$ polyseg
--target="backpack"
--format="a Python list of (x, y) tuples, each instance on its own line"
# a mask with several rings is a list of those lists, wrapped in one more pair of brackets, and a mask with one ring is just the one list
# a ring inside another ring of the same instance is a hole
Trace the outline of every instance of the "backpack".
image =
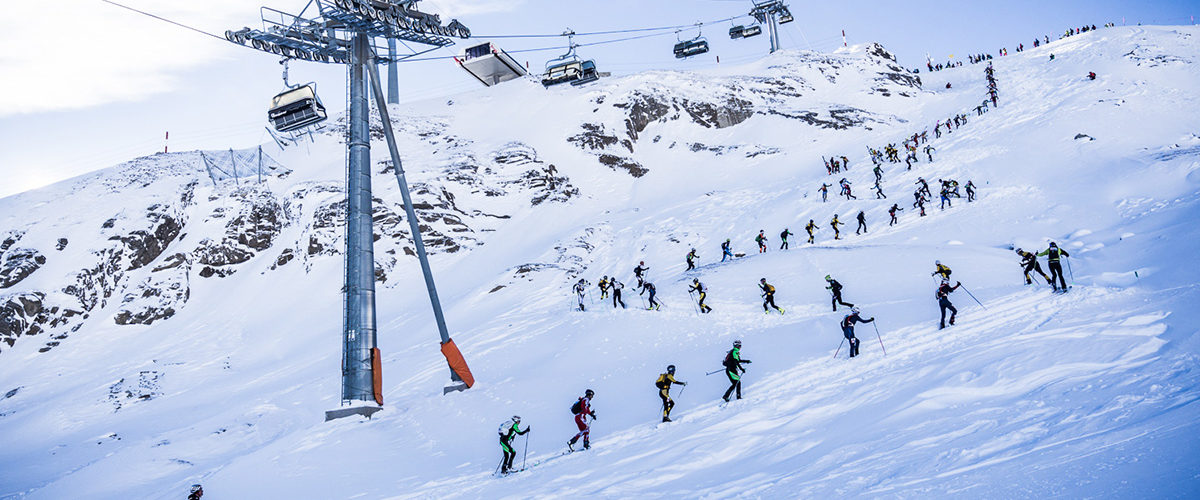
[(770, 294), (776, 293), (775, 292), (775, 288), (773, 285), (767, 284), (765, 287), (765, 291)]
[(665, 379), (665, 376), (660, 374), (660, 377), (655, 381), (655, 385), (659, 390), (664, 389), (668, 385)]
[(577, 400), (571, 407), (571, 412), (576, 415), (580, 414), (582, 411), (582, 405), (581, 407), (582, 400)]

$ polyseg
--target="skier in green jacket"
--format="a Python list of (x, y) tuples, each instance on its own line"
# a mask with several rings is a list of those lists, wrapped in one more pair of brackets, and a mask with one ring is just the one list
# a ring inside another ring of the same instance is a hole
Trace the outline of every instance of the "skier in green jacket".
[(504, 456), (501, 468), (501, 473), (506, 474), (512, 471), (513, 467), (513, 463), (516, 453), (511, 443), (517, 435), (523, 435), (529, 432), (531, 428), (527, 426), (523, 431), (518, 428), (522, 417), (514, 415), (511, 419), (503, 423), (498, 429), (500, 443)]
[(1056, 292), (1066, 292), (1068, 289), (1065, 280), (1060, 260), (1061, 257), (1070, 257), (1067, 252), (1058, 248), (1055, 242), (1050, 242), (1048, 249), (1037, 254), (1039, 256), (1047, 256), (1048, 260), (1048, 266), (1050, 273), (1050, 283)]

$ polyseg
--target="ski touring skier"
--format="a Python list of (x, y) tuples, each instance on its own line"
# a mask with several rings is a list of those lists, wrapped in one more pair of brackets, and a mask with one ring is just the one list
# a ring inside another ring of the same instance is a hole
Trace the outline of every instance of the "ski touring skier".
[(581, 311), (585, 311), (585, 305), (584, 301), (588, 282), (584, 278), (580, 278), (577, 283), (573, 286), (573, 290), (577, 297), (578, 309)]
[(975, 199), (975, 190), (976, 186), (974, 185), (972, 181), (968, 180), (967, 184), (965, 186), (968, 198), (967, 201), (972, 203)]
[(600, 299), (603, 300), (607, 298), (610, 284), (608, 277), (604, 275), (598, 284), (600, 291)]
[(924, 148), (924, 152), (926, 153), (928, 157), (928, 161), (932, 162), (933, 161), (932, 154), (933, 151), (936, 151), (936, 148), (932, 147), (932, 145), (927, 144)]
[(877, 183), (882, 180), (882, 169), (877, 163), (876, 165), (873, 169), (873, 171)]
[(516, 455), (515, 449), (512, 445), (512, 441), (519, 435), (524, 435), (530, 431), (530, 427), (526, 426), (525, 430), (520, 430), (521, 416), (514, 415), (512, 418), (504, 422), (498, 429), (499, 435), (499, 439), (503, 454), (502, 463), (500, 469), (500, 474), (507, 474), (514, 471), (513, 462)]
[(951, 313), (949, 324), (953, 326), (956, 318), (957, 310), (948, 299), (949, 294), (961, 286), (961, 282), (956, 283), (953, 287), (949, 285), (949, 279), (944, 277), (936, 293), (941, 314), (941, 317), (939, 329), (944, 329), (946, 325), (946, 312), (948, 309)]
[(860, 211), (856, 218), (858, 224), (855, 235), (859, 235), (860, 230), (866, 234), (867, 230), (865, 219), (865, 211)]
[(695, 248), (691, 248), (685, 259), (686, 261), (687, 267), (686, 271), (690, 271), (695, 269), (695, 261), (698, 257), (697, 253)]
[(594, 397), (594, 390), (587, 389), (584, 396), (579, 398), (572, 406), (571, 410), (574, 415), (574, 420), (579, 431), (568, 443), (568, 451), (571, 452), (575, 451), (573, 447), (578, 440), (582, 437), (584, 450), (590, 449), (590, 424), (588, 417), (590, 416), (592, 420), (596, 420), (596, 413), (591, 407), (591, 402)]
[(733, 256), (731, 248), (731, 240), (727, 238), (721, 245), (722, 254), (722, 258), (721, 262), (725, 262), (727, 258), (732, 260)]
[(841, 326), (844, 337), (849, 342), (850, 352), (849, 357), (856, 357), (859, 353), (859, 339), (856, 338), (854, 331), (854, 326), (856, 322), (869, 323), (874, 322), (874, 318), (866, 319), (861, 318), (859, 308), (855, 306), (851, 308), (851, 313), (846, 315), (841, 321)]
[(649, 293), (647, 310), (657, 310), (661, 309), (661, 304), (656, 299), (656, 289), (653, 284), (647, 281), (643, 283), (643, 287), (641, 292), (639, 292), (639, 296), (648, 291)]
[(623, 302), (621, 294), (624, 285), (614, 277), (610, 282), (610, 286), (612, 293), (613, 307), (616, 308), (619, 304), (622, 309), (624, 309), (628, 306)]
[(835, 240), (840, 240), (840, 232), (838, 226), (841, 225), (845, 225), (838, 220), (838, 216), (839, 215), (835, 214), (832, 219), (830, 225), (835, 232)]
[(782, 241), (780, 249), (784, 250), (789, 248), (787, 239), (789, 235), (795, 235), (792, 233), (786, 227), (780, 234), (781, 241)]
[(952, 271), (949, 267), (942, 264), (939, 260), (935, 260), (935, 271), (930, 276), (936, 276), (941, 275), (943, 280), (949, 280)]
[(903, 209), (898, 207), (898, 204), (894, 204), (888, 211), (890, 218), (889, 227), (894, 225), (898, 223), (897, 215), (896, 215), (898, 211), (902, 211)]
[(765, 230), (760, 230), (760, 232), (755, 238), (755, 240), (758, 245), (759, 249), (759, 253), (763, 253), (767, 251), (767, 247), (766, 242), (767, 242), (767, 238), (764, 233)]
[(842, 160), (842, 163), (841, 163), (843, 170), (848, 170), (848, 168), (849, 162), (847, 157), (843, 155), (844, 156), (840, 156)]
[(671, 422), (670, 413), (676, 403), (670, 398), (669, 392), (672, 385), (678, 385), (687, 386), (686, 382), (679, 381), (675, 379), (676, 368), (675, 365), (669, 365), (666, 372), (659, 375), (654, 385), (659, 389), (659, 396), (662, 401), (662, 407), (663, 413), (662, 422)]
[(764, 314), (770, 312), (769, 306), (777, 310), (780, 314), (784, 314), (784, 310), (776, 305), (774, 301), (775, 287), (767, 282), (765, 278), (761, 278), (759, 287), (762, 292)]
[(876, 199), (885, 199), (887, 198), (882, 189), (880, 182), (877, 179), (874, 184), (874, 188), (876, 192)]
[(811, 219), (805, 227), (809, 237), (807, 242), (810, 244), (814, 244), (814, 231), (818, 230), (818, 227), (812, 219)]
[(1050, 283), (1056, 292), (1065, 293), (1068, 289), (1064, 276), (1060, 260), (1063, 257), (1070, 257), (1066, 251), (1059, 249), (1055, 242), (1050, 242), (1049, 247), (1044, 251), (1038, 253), (1037, 256), (1046, 256), (1050, 273)]
[(698, 305), (701, 313), (707, 313), (713, 309), (704, 303), (707, 291), (707, 287), (696, 278), (694, 278), (693, 283), (689, 289), (689, 293), (695, 292), (698, 293)]
[(727, 404), (730, 400), (730, 396), (736, 392), (736, 399), (742, 399), (741, 388), (741, 374), (747, 370), (742, 365), (751, 363), (751, 361), (742, 359), (740, 355), (742, 344), (741, 340), (734, 340), (732, 349), (728, 351), (723, 363), (724, 368), (731, 385), (724, 394), (723, 399)]
[(642, 288), (645, 280), (644, 278), (644, 274), (650, 267), (646, 266), (644, 261), (640, 261), (637, 267), (636, 265), (633, 271), (638, 282), (638, 287)]
[(825, 288), (831, 291), (832, 297), (832, 303), (833, 311), (837, 311), (838, 304), (849, 307), (854, 307), (854, 304), (845, 302), (842, 297), (842, 290), (843, 286), (837, 281), (832, 278), (831, 275), (826, 275), (825, 279), (829, 285)]
[(1036, 257), (1033, 253), (1023, 251), (1020, 247), (1014, 251), (1021, 257), (1021, 261), (1020, 265), (1022, 266), (1026, 285), (1034, 284), (1030, 272), (1034, 271), (1041, 275), (1044, 281), (1053, 287), (1052, 279), (1044, 273)]
[(944, 210), (948, 204), (952, 209), (952, 203), (949, 197), (949, 189), (943, 188), (940, 192), (941, 205), (940, 209)]
[(925, 195), (926, 196), (931, 196), (931, 194), (927, 181), (924, 180), (923, 177), (919, 177), (915, 184), (919, 186), (917, 192)]
[(822, 202), (827, 202), (827, 198), (828, 188), (832, 186), (826, 183), (822, 183), (822, 187), (817, 190), (821, 193), (822, 198)]

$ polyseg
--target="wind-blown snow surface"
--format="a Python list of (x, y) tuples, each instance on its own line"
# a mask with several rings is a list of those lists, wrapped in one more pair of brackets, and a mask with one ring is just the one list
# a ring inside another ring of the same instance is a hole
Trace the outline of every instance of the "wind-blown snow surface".
[[(926, 90), (874, 80), (873, 73), (889, 63), (856, 50), (836, 55), (785, 53), (719, 74), (649, 73), (549, 91), (522, 81), (404, 110), (398, 124), (410, 182), (454, 187), (446, 166), (524, 143), (574, 185), (535, 205), (515, 187), (497, 198), (452, 191), (470, 231), (461, 251), (437, 253), (433, 262), (451, 328), (479, 382), (468, 392), (440, 395), (448, 377), (414, 259), (401, 257), (378, 288), (386, 406), (374, 419), (321, 422), (322, 411), (338, 406), (341, 256), (302, 253), (312, 231), (303, 207), (270, 246), (227, 277), (190, 277), (190, 295), (174, 316), (149, 325), (116, 325), (119, 301), (94, 308), (85, 327), (43, 354), (39, 337), (22, 337), (0, 355), (0, 445), (0, 498), (178, 498), (195, 481), (213, 498), (825, 497), (835, 495), (922, 497), (1194, 497), (1200, 489), (1200, 387), (1197, 294), (1200, 205), (1200, 31), (1192, 27), (1105, 28), (994, 61), (1002, 105), (979, 118), (971, 110), (985, 95), (982, 64), (922, 76)], [(55, 262), (48, 227), (70, 228), (71, 245), (102, 245), (95, 228), (118, 211), (139, 211), (189, 179), (207, 180), (198, 169), (167, 189), (153, 182), (118, 196), (70, 191), (117, 171), (0, 200), (0, 230), (22, 228), (50, 262), (8, 292), (46, 288), (67, 271)], [(885, 167), (885, 200), (872, 200), (865, 148), (899, 140), (957, 112), (970, 112), (968, 125), (934, 141), (936, 162)], [(579, 272), (593, 282), (606, 273), (633, 285), (632, 266), (643, 259), (668, 308), (644, 312), (635, 293), (626, 287), (627, 311), (599, 303), (574, 313), (568, 287)], [(308, 150), (290, 150), (278, 158), (293, 174), (267, 182), (277, 194), (340, 181), (342, 158), (336, 137), (324, 136)], [(1041, 250), (1049, 239), (1069, 250), (1075, 288), (1066, 296), (1023, 285), (1012, 246)], [(831, 359), (841, 336), (821, 278), (832, 273), (880, 328), (860, 324), (862, 357)], [(909, 195), (917, 175), (978, 184), (980, 200), (916, 218)], [(494, 428), (514, 413), (531, 425), (527, 472), (499, 479), (490, 476), (500, 458)], [(938, 331), (933, 259), (940, 259), (987, 308), (956, 291), (959, 325)], [(821, 154), (847, 154), (859, 200), (820, 202)], [(558, 457), (574, 430), (568, 407), (588, 387), (596, 391), (592, 452)], [(715, 371), (733, 339), (745, 341), (745, 400), (718, 407), (726, 381)], [(630, 135), (614, 102), (635, 102), (634, 91), (679, 105)], [(669, 362), (679, 366), (674, 423), (660, 425), (654, 379)], [(827, 220), (836, 212), (849, 224), (865, 209), (870, 233), (832, 242)], [(200, 183), (189, 212), (196, 221), (231, 194)], [(776, 286), (785, 315), (763, 315), (755, 285), (763, 276)], [(695, 314), (685, 288), (694, 275), (709, 285), (712, 315)], [(822, 226), (815, 247), (794, 235), (791, 250), (777, 251), (782, 228), (798, 232), (810, 218)], [(175, 247), (221, 237), (222, 228), (188, 223)], [(707, 125), (686, 110), (695, 103), (730, 103)], [(587, 123), (601, 126), (598, 149), (569, 140)], [(391, 173), (375, 176), (376, 194), (398, 208)], [(721, 240), (752, 256), (717, 265)], [(303, 265), (276, 265), (286, 243), (305, 256)], [(701, 272), (684, 274), (683, 255), (694, 246), (701, 256)], [(754, 255), (752, 238), (762, 228), (772, 240), (769, 253)], [(805, 81), (784, 92), (766, 92), (781, 76)], [(885, 226), (891, 201), (905, 208), (898, 227)], [(121, 396), (139, 382), (146, 401)], [(511, 217), (494, 221), (471, 210)]]

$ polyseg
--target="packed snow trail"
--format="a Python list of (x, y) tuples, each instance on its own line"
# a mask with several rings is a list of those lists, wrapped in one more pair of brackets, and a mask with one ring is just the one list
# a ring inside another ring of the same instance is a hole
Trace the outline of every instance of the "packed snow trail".
[[(834, 55), (784, 52), (754, 64), (702, 73), (652, 72), (561, 90), (518, 81), (444, 101), (413, 104), (397, 124), (411, 182), (444, 243), (432, 259), (450, 327), (480, 383), (467, 392), (440, 396), (447, 375), (416, 269), (392, 227), (396, 189), (378, 181), (381, 270), (378, 313), (387, 406), (373, 419), (320, 422), (321, 412), (338, 406), (339, 325), (341, 266), (335, 230), (342, 148), (336, 134), (320, 136), (311, 149), (278, 155), (291, 172), (270, 179), (285, 221), (273, 246), (220, 277), (186, 274), (190, 298), (171, 318), (147, 326), (113, 324), (124, 297), (118, 294), (89, 312), (91, 322), (44, 354), (45, 336), (22, 336), (0, 359), (0, 406), (0, 498), (175, 498), (197, 481), (214, 497), (276, 498), (617, 497), (810, 497), (834, 495), (997, 498), (1058, 496), (1181, 497), (1197, 491), (1198, 297), (1200, 237), (1200, 120), (1180, 110), (1200, 108), (1195, 27), (1130, 27), (1099, 30), (995, 60), (1001, 106), (936, 141), (935, 162), (885, 164), (885, 200), (819, 202), (820, 152), (854, 152), (849, 178), (861, 189), (873, 178), (862, 148), (892, 143), (978, 104), (986, 90), (977, 64), (923, 75), (925, 92), (875, 79), (889, 63), (856, 47)], [(61, 290), (58, 280), (113, 236), (95, 229), (140, 220), (147, 206), (170, 205), (197, 173), (170, 168), (180, 155), (138, 161), (131, 173), (115, 171), (0, 200), (2, 228), (25, 226), (24, 241), (51, 259), (12, 291)], [(182, 213), (188, 222), (165, 255), (112, 281), (140, 284), (176, 252), (223, 238), (242, 192), (199, 183)], [(567, 141), (586, 124), (623, 130), (628, 100), (678, 111), (647, 123), (631, 149), (616, 143), (601, 150), (647, 167), (641, 178), (598, 162), (594, 152)], [(1024, 287), (1013, 245), (1038, 252), (1054, 239), (1072, 254), (1075, 289), (1056, 296), (1044, 285)], [(879, 352), (871, 325), (858, 325), (861, 357), (830, 359), (842, 336), (822, 278), (828, 273), (845, 285), (845, 298), (876, 319), (889, 355)], [(906, 207), (917, 176), (976, 181), (980, 199), (918, 217)], [(512, 477), (491, 478), (500, 455), (494, 429), (515, 413), (531, 426), (529, 460), (540, 465)], [(741, 97), (774, 104), (791, 117), (764, 112), (722, 129), (691, 122), (691, 107)], [(938, 331), (933, 260), (945, 262), (988, 309), (957, 291), (958, 325)], [(625, 282), (626, 310), (599, 301), (576, 313), (570, 283), (606, 274)], [(596, 390), (592, 451), (556, 458), (575, 431), (568, 406), (588, 388)], [(552, 162), (580, 193), (534, 204), (518, 180)], [(735, 338), (749, 360), (742, 401), (718, 406), (728, 382), (716, 369)], [(689, 385), (664, 426), (653, 380), (670, 363)], [(640, 311), (631, 269), (644, 259), (667, 307)], [(870, 233), (834, 242), (827, 224), (834, 212), (847, 222), (866, 209)], [(684, 301), (693, 275), (708, 285), (712, 314), (699, 315)], [(764, 276), (786, 315), (763, 314), (756, 284)], [(820, 124), (851, 107), (863, 121), (845, 128)], [(725, 237), (749, 256), (717, 265)], [(822, 226), (816, 245), (803, 244), (801, 229), (810, 218)], [(737, 94), (765, 82), (794, 85), (775, 94)], [(893, 199), (906, 208), (897, 227), (883, 224)], [(684, 274), (684, 254), (697, 247), (702, 271)], [(753, 238), (762, 228), (771, 239), (768, 253), (754, 254)], [(776, 251), (781, 228), (798, 233), (790, 250)], [(61, 255), (52, 248), (61, 231), (72, 240)], [(497, 115), (512, 121), (496, 131)]]

